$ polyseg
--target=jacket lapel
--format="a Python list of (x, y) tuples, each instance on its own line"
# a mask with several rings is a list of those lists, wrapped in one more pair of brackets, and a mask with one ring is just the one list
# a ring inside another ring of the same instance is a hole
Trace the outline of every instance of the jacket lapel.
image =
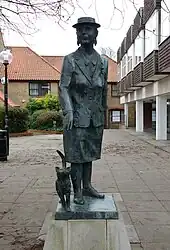
[(103, 66), (102, 63), (101, 57), (96, 51), (96, 55), (97, 59), (96, 62), (97, 60), (96, 65), (93, 75), (93, 79), (97, 78), (101, 72)]
[(75, 53), (75, 62), (78, 67), (83, 74), (90, 83), (91, 83), (91, 78), (88, 71), (86, 66), (85, 63), (85, 59), (84, 61), (83, 55), (78, 49)]

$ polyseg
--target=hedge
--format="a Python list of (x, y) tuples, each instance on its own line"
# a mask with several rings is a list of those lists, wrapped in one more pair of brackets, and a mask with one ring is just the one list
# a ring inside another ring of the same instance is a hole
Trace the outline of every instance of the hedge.
[[(9, 107), (8, 119), (9, 127), (9, 132), (12, 133), (17, 133), (24, 132), (28, 130), (29, 120), (29, 115), (28, 110), (24, 108), (14, 107)], [(3, 129), (4, 129), (4, 118), (5, 116), (4, 107), (0, 107), (0, 128)]]

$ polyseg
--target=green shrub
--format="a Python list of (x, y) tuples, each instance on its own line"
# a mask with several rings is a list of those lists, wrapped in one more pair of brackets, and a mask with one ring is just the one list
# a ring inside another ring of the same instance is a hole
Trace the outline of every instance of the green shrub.
[[(20, 108), (10, 107), (9, 110), (8, 115), (9, 121), (8, 119), (9, 128), (9, 132), (11, 133), (15, 133), (24, 132), (28, 130), (29, 119), (29, 115), (28, 110), (24, 108)], [(4, 108), (0, 108), (0, 126), (3, 130), (4, 126)]]
[(44, 108), (50, 110), (54, 110), (59, 111), (61, 109), (59, 101), (57, 96), (56, 95), (48, 94), (43, 98), (44, 102)]
[(54, 110), (59, 111), (60, 109), (60, 104), (57, 96), (51, 94), (47, 94), (43, 97), (39, 98), (30, 98), (28, 103), (27, 103), (26, 107), (29, 111), (30, 114), (33, 114), (35, 111), (44, 109), (49, 110)]
[(35, 111), (31, 116), (30, 114), (30, 119), (29, 128), (33, 129), (37, 129), (37, 119), (40, 114), (41, 116), (41, 114), (46, 112), (46, 110), (43, 109)]
[(30, 114), (32, 114), (36, 111), (39, 110), (44, 109), (44, 99), (42, 98), (30, 98), (28, 103), (27, 103), (26, 107), (28, 110)]
[(62, 117), (61, 112), (55, 111), (47, 111), (43, 113), (42, 113), (38, 116), (36, 121), (37, 129), (43, 130), (43, 129), (47, 130), (51, 130), (54, 129), (54, 122), (53, 124), (54, 120), (56, 122), (55, 127), (55, 129), (63, 127), (62, 126)]

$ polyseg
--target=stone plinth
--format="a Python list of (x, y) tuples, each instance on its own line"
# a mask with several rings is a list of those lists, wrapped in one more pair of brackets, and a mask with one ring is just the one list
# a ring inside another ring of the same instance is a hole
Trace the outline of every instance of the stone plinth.
[[(86, 206), (79, 206), (71, 203), (71, 212), (67, 213), (62, 210), (60, 203), (58, 205), (54, 220), (52, 220), (49, 226), (44, 247), (44, 250), (110, 250), (129, 250), (131, 249), (127, 234), (124, 225), (122, 221), (118, 219), (118, 213), (112, 196), (106, 196), (104, 200), (99, 200), (90, 198), (86, 198)], [(66, 219), (60, 219), (64, 217)]]
[(71, 196), (71, 210), (70, 212), (66, 212), (62, 207), (60, 203), (58, 204), (55, 216), (56, 221), (57, 220), (64, 220), (91, 219), (118, 219), (118, 212), (114, 201), (112, 196), (105, 196), (105, 199), (97, 199), (89, 197), (84, 197), (85, 201), (85, 203), (82, 207), (82, 205), (78, 205), (73, 202), (73, 196)]

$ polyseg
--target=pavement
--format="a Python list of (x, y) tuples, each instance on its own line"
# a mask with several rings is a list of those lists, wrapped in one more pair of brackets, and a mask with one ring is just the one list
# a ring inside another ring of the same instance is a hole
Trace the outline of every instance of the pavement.
[[(170, 157), (169, 142), (156, 142), (146, 134), (137, 134), (131, 130), (106, 130), (104, 136), (102, 154), (101, 160), (94, 162), (93, 185), (100, 191), (114, 195), (118, 208), (126, 226), (131, 244), (133, 250), (170, 250)], [(0, 162), (0, 250), (42, 250), (41, 242), (36, 240), (39, 235), (45, 220), (50, 213), (54, 212), (58, 201), (54, 183), (56, 179), (55, 166), (62, 163), (56, 153), (56, 149), (62, 150), (62, 135), (40, 135), (35, 136), (16, 138), (10, 138), (10, 156), (8, 162)]]

